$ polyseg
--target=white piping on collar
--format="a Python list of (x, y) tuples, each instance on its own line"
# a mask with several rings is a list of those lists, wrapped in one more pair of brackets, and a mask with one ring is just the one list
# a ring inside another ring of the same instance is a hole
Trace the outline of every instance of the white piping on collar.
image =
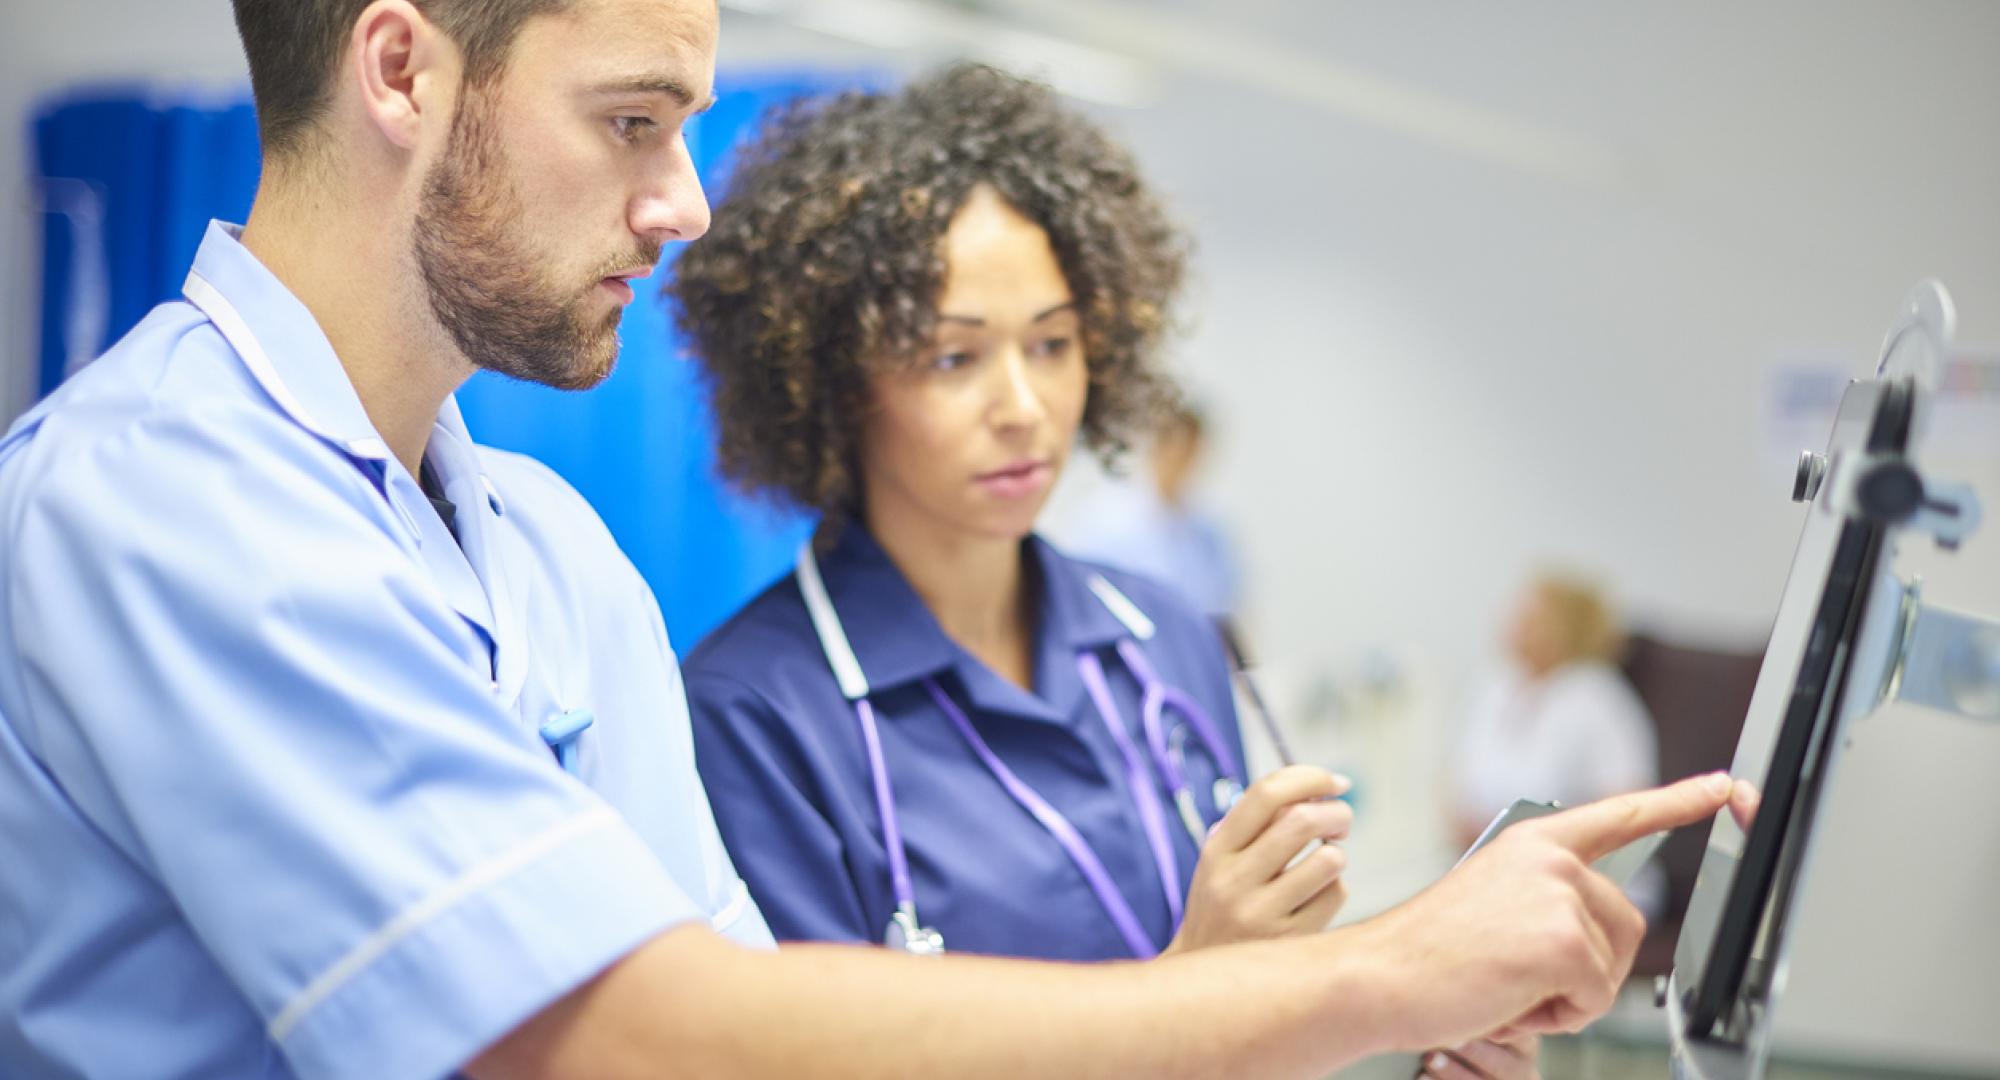
[(1112, 614), (1139, 641), (1150, 641), (1157, 631), (1156, 625), (1138, 606), (1100, 574), (1092, 574), (1088, 580), (1088, 587)]
[(190, 270), (182, 291), (215, 325), (264, 389), (287, 412), (307, 428), (338, 443), (357, 456), (384, 461), (390, 457), (390, 450), (379, 438), (343, 439), (330, 433), (289, 389), (255, 335), (232, 302), (196, 271)]

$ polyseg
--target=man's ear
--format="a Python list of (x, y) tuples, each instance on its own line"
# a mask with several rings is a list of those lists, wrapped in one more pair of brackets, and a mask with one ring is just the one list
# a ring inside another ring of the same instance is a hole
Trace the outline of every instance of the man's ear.
[(362, 112), (387, 141), (403, 150), (414, 150), (421, 142), (425, 127), (450, 124), (461, 69), (457, 50), (448, 37), (408, 0), (376, 0), (362, 12), (353, 27), (348, 50), (348, 68), (358, 87)]

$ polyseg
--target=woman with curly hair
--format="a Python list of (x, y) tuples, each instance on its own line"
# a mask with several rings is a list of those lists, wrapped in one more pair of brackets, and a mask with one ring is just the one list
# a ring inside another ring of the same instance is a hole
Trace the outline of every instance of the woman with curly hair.
[(1223, 649), (1209, 621), (1165, 585), (1071, 559), (1032, 533), (1037, 516), (1076, 444), (1113, 456), (1174, 400), (1158, 351), (1183, 268), (1182, 244), (1124, 152), (1045, 89), (978, 66), (957, 66), (891, 94), (852, 93), (783, 112), (744, 153), (709, 235), (682, 256), (669, 292), (714, 396), (724, 472), (740, 486), (819, 512), (822, 524), (796, 569), (704, 641), (685, 663), (700, 768), (736, 864), (780, 938), (884, 941), (907, 947), (1079, 960), (1151, 956), (1167, 948), (1324, 929), (1343, 898), (1344, 781), (1316, 768), (1285, 769), (1248, 790)]

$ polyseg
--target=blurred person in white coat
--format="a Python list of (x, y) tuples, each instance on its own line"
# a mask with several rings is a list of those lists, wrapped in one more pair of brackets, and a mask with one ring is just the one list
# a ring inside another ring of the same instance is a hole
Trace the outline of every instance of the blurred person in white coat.
[[(1470, 845), (1498, 813), (1520, 798), (1574, 805), (1657, 784), (1659, 771), (1655, 725), (1650, 713), (1617, 665), (1624, 638), (1616, 615), (1597, 586), (1568, 573), (1544, 573), (1533, 579), (1515, 603), (1503, 636), (1507, 663), (1480, 686), (1472, 696), (1453, 761), (1453, 823), (1461, 847)], [(1642, 910), (1655, 911), (1663, 883), (1655, 867), (1646, 868), (1628, 890)]]

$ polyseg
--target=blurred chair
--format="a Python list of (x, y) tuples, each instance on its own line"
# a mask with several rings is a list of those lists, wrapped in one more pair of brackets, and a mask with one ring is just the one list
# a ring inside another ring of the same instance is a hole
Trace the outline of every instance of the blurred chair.
[[(1637, 631), (1629, 637), (1621, 667), (1656, 722), (1660, 775), (1670, 780), (1729, 767), (1762, 662), (1762, 652), (1735, 652), (1673, 644)], [(1709, 834), (1706, 825), (1677, 830), (1662, 846), (1657, 857), (1668, 879), (1668, 901), (1664, 915), (1650, 925), (1633, 970), (1633, 978), (1650, 978), (1670, 970), (1678, 936)]]

